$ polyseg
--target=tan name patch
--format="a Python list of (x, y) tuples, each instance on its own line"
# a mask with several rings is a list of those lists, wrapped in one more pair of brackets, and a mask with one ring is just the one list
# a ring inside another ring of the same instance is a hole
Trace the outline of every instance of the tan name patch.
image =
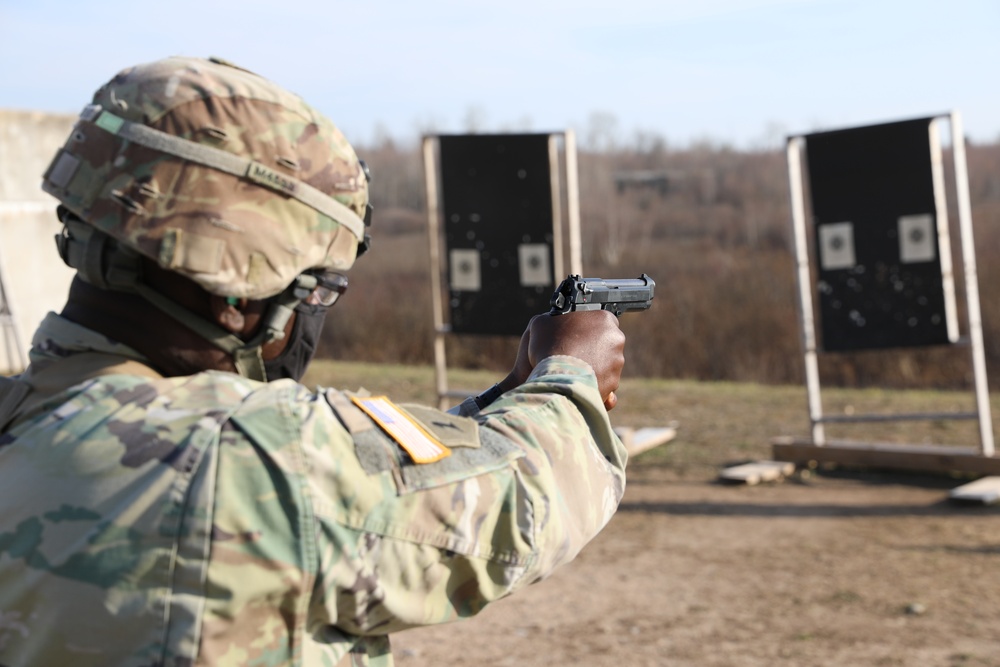
[(422, 425), (425, 431), (431, 434), (448, 448), (479, 448), (481, 445), (479, 437), (479, 425), (474, 419), (448, 414), (423, 405), (411, 404), (400, 404), (400, 408), (404, 410), (415, 421)]
[(278, 191), (290, 194), (294, 194), (297, 189), (298, 181), (257, 162), (251, 161), (247, 168), (246, 175), (249, 179)]
[(437, 461), (450, 455), (451, 450), (428, 432), (418, 423), (393, 403), (385, 396), (364, 397), (352, 396), (351, 400), (368, 415), (395, 441), (409, 454), (415, 463), (429, 463)]

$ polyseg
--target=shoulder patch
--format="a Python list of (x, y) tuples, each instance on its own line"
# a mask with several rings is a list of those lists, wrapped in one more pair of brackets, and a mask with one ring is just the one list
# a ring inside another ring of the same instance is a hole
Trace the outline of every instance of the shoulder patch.
[(394, 453), (397, 448), (388, 436), (383, 433), (366, 413), (361, 410), (348, 398), (349, 394), (328, 388), (324, 393), (326, 400), (354, 441), (355, 452), (364, 471), (370, 475), (392, 471), (398, 468)]
[(458, 447), (473, 448), (480, 448), (479, 423), (471, 418), (451, 414), (426, 406), (415, 404), (400, 404), (400, 408), (406, 411), (411, 417), (422, 425), (424, 429), (436, 437), (441, 443), (450, 448)]
[(325, 391), (325, 397), (353, 438), (356, 452), (363, 469), (369, 474), (392, 474), (399, 494), (406, 494), (493, 472), (510, 465), (514, 460), (524, 457), (524, 451), (505, 437), (488, 428), (481, 428), (477, 420), (441, 412), (429, 407), (413, 404), (391, 405), (418, 425), (451, 453), (433, 462), (417, 463), (407, 449), (384, 429), (369, 412), (361, 408), (361, 404), (374, 398), (330, 389)]
[(401, 480), (400, 493), (407, 493), (427, 489), (484, 474), (492, 473), (508, 466), (515, 460), (525, 457), (524, 451), (505, 437), (488, 428), (479, 431), (481, 447), (476, 448), (460, 447), (454, 449), (451, 456), (429, 465), (409, 465), (400, 467)]
[(451, 454), (451, 450), (425, 429), (423, 425), (393, 403), (385, 396), (377, 396), (367, 397), (351, 396), (352, 402), (368, 415), (397, 443), (408, 453), (415, 463), (430, 463), (443, 459)]

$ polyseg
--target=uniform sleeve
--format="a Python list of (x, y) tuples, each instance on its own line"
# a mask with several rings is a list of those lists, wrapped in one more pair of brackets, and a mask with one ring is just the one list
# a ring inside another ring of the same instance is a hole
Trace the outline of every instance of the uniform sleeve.
[[(573, 357), (552, 357), (542, 361), (527, 382), (470, 419), (473, 437), (461, 436), (451, 443), (451, 455), (435, 463), (414, 464), (378, 429), (365, 428), (363, 421), (342, 416), (334, 406), (327, 414), (318, 405), (303, 442), (318, 545), (318, 573), (311, 609), (311, 622), (354, 635), (375, 636), (419, 626), (446, 622), (474, 615), (486, 605), (544, 577), (573, 558), (603, 528), (616, 510), (624, 489), (625, 448), (613, 432), (590, 366)], [(443, 432), (462, 418), (433, 411)]]

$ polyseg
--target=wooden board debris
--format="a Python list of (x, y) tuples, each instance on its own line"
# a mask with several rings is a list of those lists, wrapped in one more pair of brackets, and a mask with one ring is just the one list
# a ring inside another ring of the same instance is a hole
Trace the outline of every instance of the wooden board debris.
[(630, 456), (634, 456), (666, 443), (674, 439), (677, 429), (674, 422), (668, 427), (647, 427), (643, 428), (623, 427), (615, 427), (615, 432), (623, 442)]
[(793, 473), (796, 467), (792, 462), (761, 460), (730, 467), (723, 470), (719, 475), (722, 480), (733, 482), (741, 482), (748, 485), (754, 485), (764, 482), (777, 481)]
[(953, 489), (949, 495), (950, 499), (958, 501), (969, 502), (977, 502), (985, 505), (994, 504), (1000, 501), (1000, 477), (996, 476), (990, 476), (981, 478), (977, 480)]

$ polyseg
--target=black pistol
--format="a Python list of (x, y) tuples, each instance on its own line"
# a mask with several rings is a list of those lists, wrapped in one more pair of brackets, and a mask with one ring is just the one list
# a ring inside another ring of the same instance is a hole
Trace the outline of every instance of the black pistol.
[(550, 301), (551, 309), (549, 315), (557, 315), (574, 311), (599, 310), (608, 310), (619, 316), (626, 311), (640, 311), (649, 309), (654, 295), (655, 281), (644, 273), (637, 279), (608, 280), (599, 278), (582, 278), (578, 275), (570, 275), (559, 284)]

